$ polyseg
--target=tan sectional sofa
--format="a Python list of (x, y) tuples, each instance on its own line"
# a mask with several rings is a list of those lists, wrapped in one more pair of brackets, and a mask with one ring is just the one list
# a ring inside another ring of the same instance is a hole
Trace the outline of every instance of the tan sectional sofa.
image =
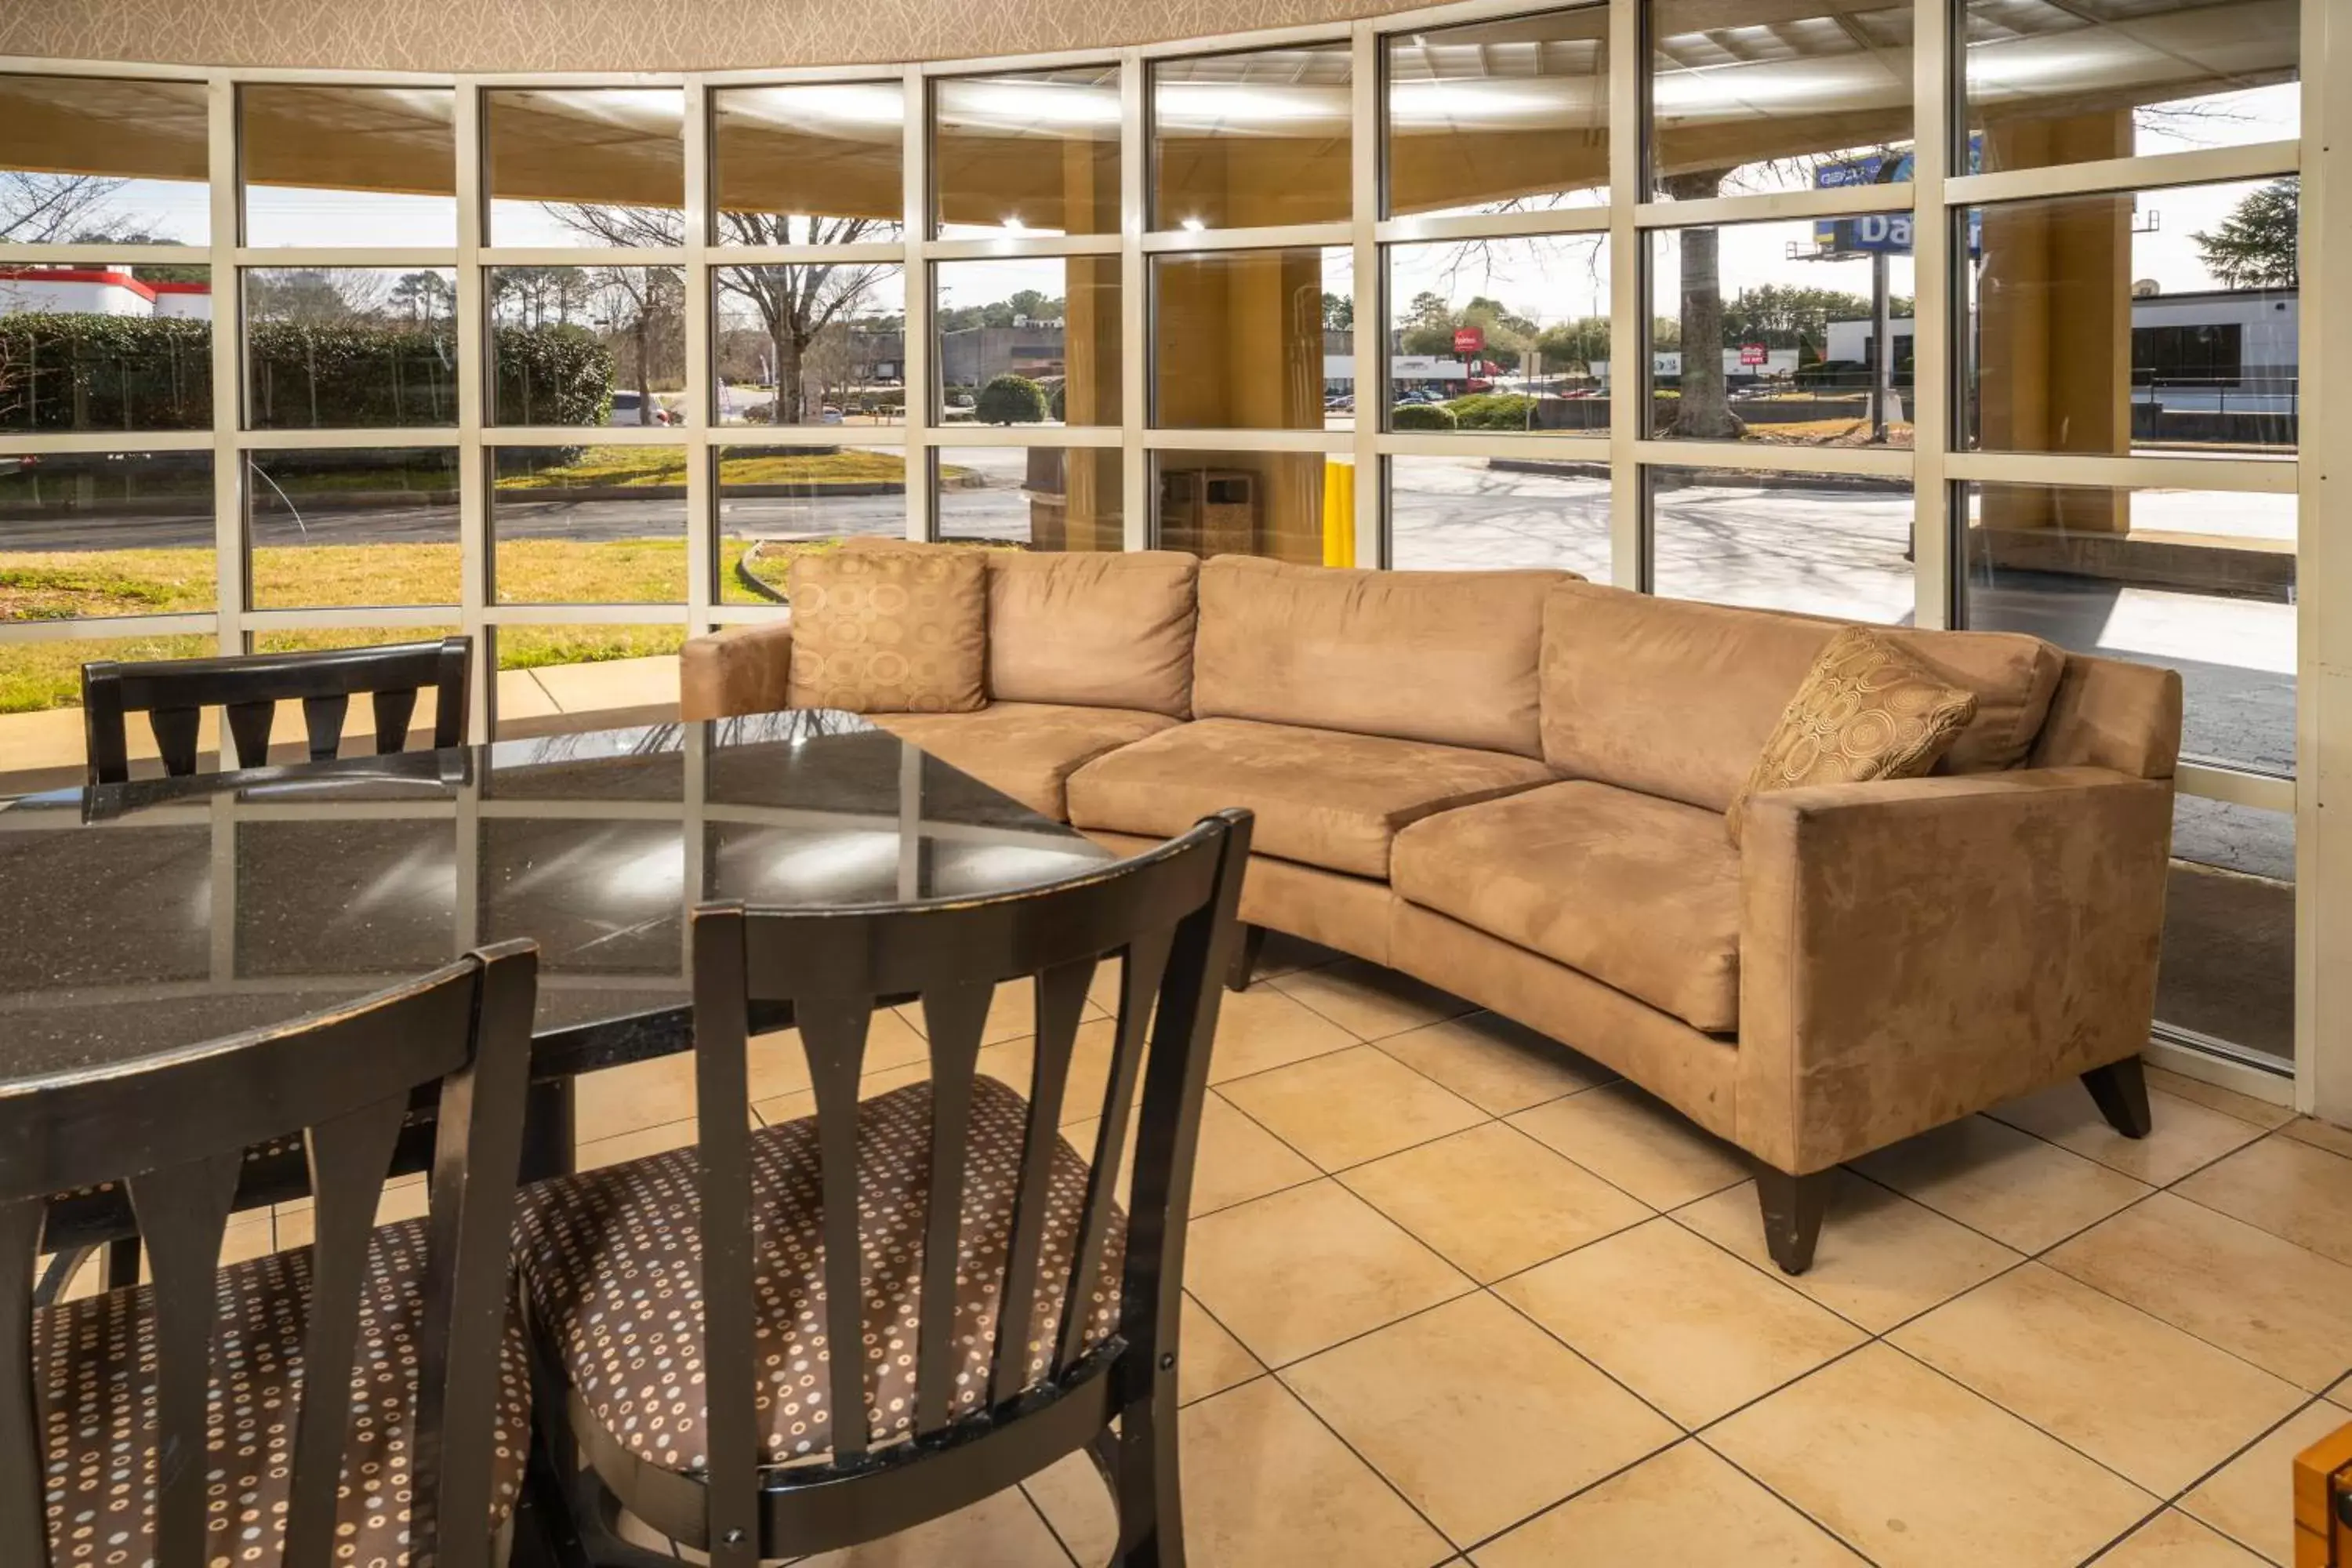
[[(2168, 849), (2181, 691), (2173, 672), (2072, 654), (2011, 634), (1895, 631), (1911, 652), (1979, 697), (1978, 713), (1934, 777), (1780, 791), (1754, 798), (1735, 847), (1723, 813), (1835, 622), (1643, 596), (1552, 572), (1374, 573), (1158, 552), (1060, 556), (991, 554), (987, 706), (973, 713), (874, 716), (944, 760), (1120, 849), (1143, 847), (1228, 805), (1257, 815), (1242, 917), (1406, 972), (1533, 1027), (1613, 1068), (1755, 1157), (1770, 1250), (1791, 1273), (1808, 1267), (1832, 1172), (1839, 1163), (2075, 1074), (2126, 1134), (2148, 1130), (2138, 1059), (2150, 1026)], [(782, 705), (790, 625), (770, 623), (689, 641), (683, 660), (683, 711), (691, 720)]]

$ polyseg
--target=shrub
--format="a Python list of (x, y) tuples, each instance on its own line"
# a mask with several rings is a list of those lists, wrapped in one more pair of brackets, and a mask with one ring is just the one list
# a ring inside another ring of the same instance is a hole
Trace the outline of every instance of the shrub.
[(1051, 386), (1048, 397), (1048, 406), (1050, 416), (1055, 422), (1066, 422), (1066, 381), (1056, 380)]
[(1400, 431), (1454, 431), (1459, 426), (1454, 411), (1444, 405), (1423, 404), (1402, 404), (1394, 407), (1391, 414), (1391, 429)]
[(209, 324), (201, 321), (116, 317), (93, 313), (26, 312), (0, 315), (0, 431), (30, 432), (73, 429), (178, 430), (208, 428), (212, 423)]
[(585, 329), (567, 323), (538, 327), (501, 326), (495, 329), (492, 346), (496, 374), (494, 407), (500, 423), (548, 425), (601, 425), (609, 421), (615, 363), (609, 347)]
[(1523, 431), (1533, 427), (1536, 399), (1523, 394), (1485, 393), (1454, 399), (1445, 405), (1454, 415), (1460, 429)]
[(982, 423), (999, 425), (1044, 422), (1048, 409), (1044, 393), (1037, 383), (1025, 377), (1008, 374), (993, 378), (980, 391), (974, 416)]

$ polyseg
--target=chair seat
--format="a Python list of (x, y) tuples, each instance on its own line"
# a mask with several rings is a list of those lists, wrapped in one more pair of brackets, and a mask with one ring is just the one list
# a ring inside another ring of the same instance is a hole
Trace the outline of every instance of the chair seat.
[(1376, 879), (1389, 876), (1391, 845), (1400, 829), (1423, 817), (1549, 783), (1555, 775), (1538, 760), (1499, 752), (1244, 720), (1213, 719), (1190, 723), (1102, 757), (1073, 774), (1068, 790), (1071, 822), (1083, 829), (1171, 837), (1212, 811), (1242, 806), (1255, 813), (1255, 852)]
[(1738, 1030), (1741, 881), (1739, 853), (1728, 841), (1721, 814), (1593, 782), (1573, 780), (1444, 814), (1407, 827), (1397, 838), (1391, 883), (1400, 897), (1569, 966), (1713, 1034)]
[[(134, 1434), (153, 1427), (152, 1288), (140, 1285), (61, 1304), (36, 1313), (34, 1362), (46, 1418), (48, 1525), (55, 1564), (142, 1564), (153, 1562), (154, 1475)], [(233, 1265), (218, 1273), (212, 1413), (207, 1563), (277, 1563), (285, 1530), (312, 1255), (307, 1247)], [(338, 1526), (336, 1564), (395, 1564), (407, 1563), (419, 1343), (423, 1337), (427, 1222), (421, 1218), (379, 1227), (371, 1239)], [(497, 1413), (493, 1497), (499, 1524), (511, 1513), (523, 1479), (530, 1431), (530, 1389), (525, 1342), (517, 1315), (509, 1314)]]
[[(546, 1349), (593, 1419), (635, 1458), (682, 1474), (704, 1460), (706, 1414), (696, 1150), (691, 1147), (540, 1184), (522, 1194), (518, 1248), (523, 1286)], [(817, 1120), (812, 1117), (751, 1133), (751, 1157), (761, 1463), (815, 1460), (830, 1453), (829, 1359), (824, 1333)], [(913, 1429), (923, 1227), (929, 1177), (930, 1084), (923, 1081), (865, 1101), (859, 1108), (857, 1139), (865, 1284), (865, 1363), (869, 1429), (877, 1447)], [(955, 1386), (950, 1415), (966, 1415), (983, 1405), (1028, 1107), (1020, 1094), (983, 1076), (973, 1081), (959, 1253)], [(1057, 1136), (1053, 1148), (1029, 1379), (1043, 1377), (1056, 1339), (1087, 1178), (1087, 1164)], [(1107, 1342), (1116, 1328), (1125, 1218), (1112, 1206), (1101, 1271), (1090, 1289), (1089, 1347)]]
[(889, 713), (870, 715), (873, 722), (1056, 822), (1066, 820), (1066, 784), (1070, 775), (1096, 757), (1175, 726), (1178, 721), (1160, 713), (1046, 703), (999, 702), (968, 713)]

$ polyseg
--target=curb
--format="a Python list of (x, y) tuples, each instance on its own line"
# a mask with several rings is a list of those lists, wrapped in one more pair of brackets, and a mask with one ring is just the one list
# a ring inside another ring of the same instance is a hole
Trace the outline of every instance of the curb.
[(738, 560), (734, 571), (739, 582), (754, 594), (767, 600), (781, 605), (789, 603), (787, 596), (753, 574), (751, 568), (764, 544), (771, 542), (760, 540), (751, 542)]
[[(1819, 490), (1907, 491), (1914, 488), (1911, 479), (1886, 476), (1805, 473), (1721, 468), (1696, 460), (1686, 465), (1672, 465), (1694, 472), (1711, 472), (1735, 476), (1743, 485), (1768, 489)], [(1542, 473), (1569, 477), (1609, 479), (1612, 473), (1606, 464), (1586, 461), (1507, 458), (1488, 458), (1488, 468), (1506, 471)]]

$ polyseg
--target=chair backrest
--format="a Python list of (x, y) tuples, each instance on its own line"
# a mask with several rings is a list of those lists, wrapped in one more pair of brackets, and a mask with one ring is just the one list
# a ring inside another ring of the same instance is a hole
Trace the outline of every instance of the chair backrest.
[(278, 701), (301, 700), (311, 760), (324, 760), (337, 754), (352, 695), (367, 692), (373, 700), (377, 752), (403, 751), (420, 689), (431, 686), (436, 692), (432, 746), (440, 749), (466, 744), (472, 641), (462, 636), (438, 641), (256, 656), (129, 663), (97, 661), (82, 667), (83, 696), (89, 781), (92, 784), (121, 783), (129, 777), (126, 714), (146, 712), (167, 774), (180, 777), (195, 773), (200, 713), (205, 707), (222, 706), (242, 766), (263, 765)]
[[(833, 1348), (864, 1342), (857, 1100), (869, 1022), (878, 1004), (919, 997), (929, 1046), (932, 1109), (918, 1302), (913, 1429), (915, 1465), (950, 1426), (963, 1346), (957, 1342), (958, 1237), (966, 1187), (968, 1115), (984, 1024), (999, 984), (1025, 977), (1034, 983), (1037, 1032), (985, 1397), (965, 1422), (994, 1430), (1047, 1405), (1082, 1368), (1149, 1389), (1161, 1357), (1175, 1351), (1187, 1208), (1209, 1058), (1251, 834), (1250, 814), (1233, 809), (1149, 853), (1050, 888), (976, 900), (831, 911), (698, 908), (693, 925), (705, 1356), (708, 1537), (714, 1568), (750, 1568), (761, 1543), (747, 1069), (750, 1004), (790, 1001), (816, 1100), (824, 1342)], [(1098, 963), (1119, 963), (1118, 1009), (1098, 1131), (1066, 1273), (1042, 1278), (1049, 1181), (1078, 1028)], [(874, 1469), (863, 1354), (829, 1355), (830, 1460), (768, 1475), (769, 1483), (820, 1489)], [(1116, 1341), (1089, 1347), (1086, 1294), (1102, 1268), (1129, 1115), (1138, 1115)], [(1034, 1380), (1028, 1336), (1041, 1292), (1060, 1293), (1059, 1334)]]
[(245, 1150), (277, 1136), (304, 1135), (311, 1170), (316, 1222), (283, 1563), (322, 1563), (331, 1560), (370, 1236), (395, 1142), (419, 1089), (439, 1085), (416, 1433), (412, 1561), (470, 1568), (488, 1563), (496, 1392), (508, 1291), (508, 1247), (527, 1084), (537, 957), (533, 944), (518, 941), (474, 953), (422, 978), (311, 1017), (197, 1046), (163, 1058), (54, 1078), (0, 1091), (0, 1563), (47, 1563), (44, 1422), (34, 1356), (33, 1272), (48, 1194), (123, 1178), (152, 1269), (155, 1558), (165, 1568), (206, 1563), (209, 1403), (217, 1262)]

